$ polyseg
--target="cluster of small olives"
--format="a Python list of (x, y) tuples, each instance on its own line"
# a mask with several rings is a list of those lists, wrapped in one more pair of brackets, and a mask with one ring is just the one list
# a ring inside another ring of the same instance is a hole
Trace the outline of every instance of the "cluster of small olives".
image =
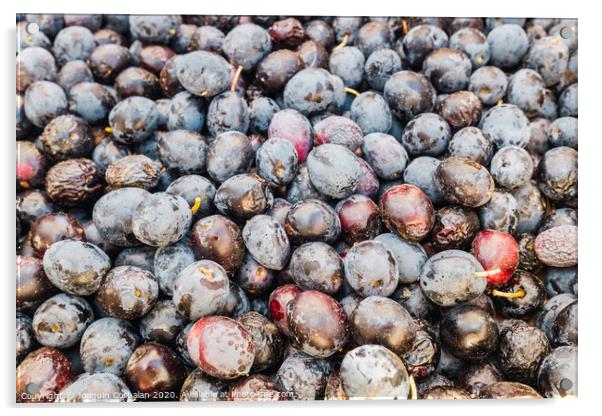
[(487, 18), (17, 14), (16, 107), (16, 398), (17, 402), (416, 399), (523, 398), (576, 396), (577, 392), (578, 143), (577, 20), (548, 18)]

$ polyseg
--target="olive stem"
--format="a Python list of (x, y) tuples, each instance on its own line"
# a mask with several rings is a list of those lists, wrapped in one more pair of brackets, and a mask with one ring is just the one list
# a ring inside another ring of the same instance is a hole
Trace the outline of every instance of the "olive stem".
[(239, 65), (235, 73), (231, 83), (230, 90), (232, 92), (234, 92), (236, 90), (236, 86), (241, 73), (243, 69), (243, 66)]
[(199, 269), (200, 272), (206, 277), (210, 280), (213, 279), (213, 271), (210, 269), (209, 269), (202, 266)]
[(523, 298), (526, 294), (525, 290), (521, 288), (516, 292), (505, 292), (497, 290), (492, 290), (491, 295), (493, 296), (506, 298), (508, 299)]
[(349, 33), (345, 33), (341, 42), (332, 49), (332, 51), (334, 51), (341, 48), (346, 46), (349, 39)]
[(407, 34), (408, 30), (408, 24), (406, 19), (402, 19), (401, 24), (402, 22), (402, 30), (404, 35)]
[(410, 395), (410, 399), (413, 400), (417, 400), (417, 390), (415, 381), (412, 375), (409, 376)]
[(345, 86), (344, 91), (347, 93), (351, 94), (355, 96), (359, 96), (361, 94), (356, 90)]
[(501, 268), (497, 268), (492, 270), (480, 272), (475, 272), (475, 277), (487, 277), (501, 272)]
[(192, 214), (197, 214), (195, 213), (199, 210), (202, 201), (200, 197), (196, 197), (194, 201), (194, 203), (191, 209)]

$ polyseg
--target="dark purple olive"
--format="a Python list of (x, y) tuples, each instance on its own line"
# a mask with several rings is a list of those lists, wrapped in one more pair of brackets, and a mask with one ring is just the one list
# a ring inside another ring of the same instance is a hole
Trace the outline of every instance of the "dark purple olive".
[(79, 349), (83, 367), (87, 373), (110, 373), (121, 376), (132, 353), (138, 345), (140, 337), (134, 327), (126, 321), (119, 319), (107, 317), (99, 319), (90, 324), (83, 334)]
[(43, 260), (45, 274), (53, 285), (65, 292), (76, 295), (85, 296), (95, 293), (99, 288), (104, 278), (105, 274), (109, 271), (111, 264), (109, 257), (98, 247), (90, 243), (77, 240), (62, 240), (53, 244), (46, 250)]
[(70, 363), (67, 357), (60, 351), (56, 349), (47, 347), (43, 347), (30, 353), (19, 365), (16, 370), (16, 402), (21, 403), (31, 403), (50, 402), (54, 401), (57, 393), (67, 384), (71, 381), (73, 376)]
[(94, 320), (94, 314), (90, 305), (87, 301), (82, 298), (62, 293), (48, 299), (37, 308), (33, 318), (32, 326), (37, 340), (41, 345), (49, 347), (65, 349), (75, 345), (79, 342), (85, 330)]
[(497, 346), (499, 333), (497, 325), (493, 317), (485, 310), (472, 305), (463, 305), (455, 308), (445, 315), (441, 324), (441, 340), (451, 353), (460, 358), (468, 360), (481, 360), (493, 353)]
[(280, 362), (282, 356), (284, 341), (276, 325), (264, 316), (256, 312), (248, 312), (237, 317), (236, 320), (249, 332), (252, 337), (255, 351), (255, 355), (251, 371), (255, 372), (272, 368)]
[(133, 266), (118, 266), (109, 271), (96, 294), (96, 302), (103, 312), (112, 317), (123, 319), (134, 319), (142, 317), (150, 310), (157, 299), (159, 292), (158, 284), (155, 278), (149, 271)]
[(69, 214), (61, 212), (49, 213), (37, 218), (32, 224), (29, 233), (29, 238), (35, 255), (41, 258), (49, 247), (53, 244), (58, 241), (69, 239), (80, 240), (85, 240), (85, 232), (76, 218)]
[(416, 333), (412, 317), (401, 305), (393, 300), (384, 297), (376, 296), (369, 296), (359, 303), (352, 314), (350, 321), (351, 331), (355, 340), (359, 345), (370, 344), (377, 344), (382, 345), (401, 356), (410, 350), (415, 339)]
[(307, 199), (295, 203), (289, 210), (286, 217), (284, 227), (289, 237), (295, 242), (323, 241), (327, 243), (332, 243), (339, 237), (341, 230), (341, 224), (338, 216), (334, 210), (327, 204), (317, 199)]
[(200, 220), (192, 227), (192, 245), (198, 258), (210, 260), (214, 261), (223, 267), (227, 272), (232, 273), (242, 265), (245, 252), (245, 248), (240, 228), (231, 220), (221, 215), (211, 215)]
[(56, 289), (47, 277), (44, 271), (42, 260), (34, 257), (18, 255), (16, 259), (16, 298), (17, 310), (33, 310), (46, 299), (54, 294)]
[[(534, 383), (536, 379), (539, 365), (544, 357), (550, 353), (550, 344), (543, 331), (529, 325), (523, 321), (514, 319), (510, 321), (500, 330), (498, 359), (499, 367), (506, 376), (512, 380), (528, 383)], [(523, 347), (528, 344), (528, 348)]]
[(319, 242), (305, 243), (293, 251), (290, 262), (290, 271), (296, 284), (304, 290), (317, 290), (332, 295), (338, 292), (342, 285), (344, 276), (342, 261), (338, 254), (332, 247), (325, 243)]
[(297, 295), (287, 306), (287, 317), (289, 334), (294, 344), (313, 357), (324, 358), (332, 356), (343, 346), (347, 339), (348, 327), (347, 317), (340, 304), (331, 297), (323, 293), (313, 290), (308, 290)]
[(125, 370), (124, 377), (130, 388), (134, 391), (142, 394), (142, 398), (146, 400), (168, 400), (177, 398), (181, 387), (185, 378), (185, 371), (183, 363), (176, 353), (167, 347), (157, 343), (151, 342), (139, 346), (130, 357)]
[(459, 204), (468, 207), (477, 207), (486, 204), (493, 194), (494, 186), (494, 181), (491, 175), (485, 167), (471, 160), (458, 157), (449, 157), (441, 162), (435, 173), (435, 182), (441, 191), (445, 199), (452, 204)]
[(226, 304), (230, 289), (228, 276), (223, 268), (218, 264), (210, 260), (201, 260), (191, 264), (182, 270), (174, 282), (173, 293), (173, 302), (179, 313), (192, 321), (208, 315), (212, 315), (222, 311)]

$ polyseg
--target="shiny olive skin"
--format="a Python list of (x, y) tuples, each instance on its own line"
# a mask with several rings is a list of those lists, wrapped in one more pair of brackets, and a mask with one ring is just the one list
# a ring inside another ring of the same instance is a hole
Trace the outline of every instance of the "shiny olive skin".
[(207, 156), (207, 171), (210, 177), (215, 181), (220, 183), (235, 175), (244, 173), (252, 163), (253, 159), (253, 153), (250, 141), (247, 136), (240, 132), (235, 131), (220, 133), (209, 146)]
[(505, 316), (519, 318), (531, 315), (540, 309), (544, 302), (546, 296), (543, 283), (538, 276), (526, 271), (521, 270), (517, 270), (512, 277), (511, 284), (506, 285), (503, 290), (512, 293), (517, 292), (522, 289), (526, 294), (522, 297), (514, 299), (495, 298), (497, 310)]
[(487, 286), (487, 278), (474, 275), (484, 270), (476, 258), (468, 253), (458, 250), (445, 250), (430, 257), (423, 267), (420, 282), (421, 287), (426, 296), (435, 303), (445, 307), (453, 306), (476, 298), (484, 292)]
[(32, 224), (29, 232), (29, 236), (35, 255), (41, 258), (49, 247), (55, 242), (67, 239), (85, 240), (85, 232), (76, 218), (69, 214), (61, 212), (49, 213), (37, 218)]
[(506, 232), (512, 234), (516, 233), (519, 223), (519, 207), (518, 203), (512, 194), (508, 192), (495, 190), (492, 195), (489, 201), (478, 209), (478, 213), (482, 229), (491, 229)]
[(578, 307), (577, 302), (573, 302), (558, 312), (554, 320), (551, 330), (551, 341), (554, 346), (567, 346), (578, 345), (578, 328), (577, 324), (578, 320)]
[(389, 78), (384, 87), (384, 95), (391, 109), (392, 113), (402, 120), (409, 120), (421, 113), (428, 112), (434, 108), (436, 91), (431, 83), (424, 75), (410, 71), (400, 71)]
[(338, 203), (335, 208), (340, 220), (341, 226), (341, 233), (346, 242), (352, 244), (357, 242), (374, 238), (379, 234), (381, 227), (378, 206), (367, 196), (356, 194)]
[(573, 346), (557, 347), (547, 356), (541, 362), (538, 372), (538, 387), (542, 390), (542, 394), (546, 397), (562, 397), (573, 396), (577, 394), (577, 380), (575, 376), (577, 373), (576, 369), (577, 361), (577, 348)]
[(287, 314), (288, 304), (302, 291), (298, 286), (291, 284), (285, 284), (275, 289), (270, 295), (268, 301), (269, 318), (275, 323), (283, 334), (289, 335), (288, 319)]
[(382, 195), (379, 205), (382, 219), (385, 226), (398, 234), (403, 238), (415, 241), (423, 239), (430, 231), (433, 226), (435, 219), (434, 209), (432, 204), (424, 192), (412, 185), (402, 184), (390, 188)]
[(148, 271), (135, 266), (119, 266), (110, 270), (96, 293), (96, 302), (107, 315), (117, 318), (126, 319), (133, 319), (140, 318), (148, 312), (157, 299), (159, 292), (159, 287), (155, 277)]
[(56, 289), (47, 277), (44, 271), (42, 260), (34, 257), (24, 256), (19, 255), (16, 259), (16, 296), (17, 310), (23, 310), (34, 309), (46, 299), (55, 293)]
[(264, 295), (270, 291), (275, 279), (275, 272), (266, 268), (253, 259), (253, 257), (247, 254), (244, 259), (243, 263), (235, 275), (236, 283), (247, 293), (253, 297), (259, 297)]
[(273, 195), (268, 188), (267, 184), (261, 177), (251, 174), (241, 174), (233, 176), (222, 183), (216, 192), (214, 200), (215, 207), (224, 215), (240, 220), (247, 220), (254, 216), (261, 214), (271, 207), (273, 200)]
[(294, 74), (303, 68), (303, 63), (298, 53), (296, 53), (289, 49), (281, 49), (270, 54), (259, 63), (255, 77), (258, 84), (264, 92), (271, 95), (282, 89)]
[(47, 347), (43, 347), (30, 353), (19, 365), (16, 370), (16, 402), (21, 403), (31, 403), (50, 402), (54, 401), (55, 396), (65, 385), (71, 381), (72, 377), (71, 365), (67, 357), (60, 351), (56, 349)]
[(449, 157), (441, 162), (435, 173), (435, 182), (442, 192), (443, 196), (449, 203), (462, 205), (468, 207), (478, 207), (487, 203), (493, 194), (494, 186), (494, 181), (487, 169), (481, 165), (471, 160), (457, 157)]
[(476, 125), (480, 119), (482, 107), (482, 103), (476, 95), (467, 91), (459, 91), (451, 94), (444, 99), (439, 106), (438, 112), (450, 125), (453, 130), (457, 131), (463, 128)]
[(494, 352), (497, 346), (499, 333), (497, 325), (494, 319), (484, 310), (478, 307), (470, 305), (456, 307), (443, 318), (441, 325), (441, 337), (442, 341), (453, 354), (460, 358), (468, 360), (481, 360)]
[(200, 175), (193, 174), (181, 176), (175, 180), (167, 187), (166, 192), (178, 195), (185, 199), (191, 207), (194, 207), (197, 198), (200, 198), (200, 205), (197, 211), (193, 215), (193, 220), (202, 218), (214, 213), (215, 209), (213, 201), (216, 191), (215, 185), (210, 180), (205, 177)]
[(185, 378), (185, 371), (184, 366), (181, 360), (172, 350), (165, 346), (154, 342), (150, 342), (139, 346), (133, 353), (128, 361), (124, 374), (126, 382), (133, 391), (146, 394), (145, 400), (167, 400), (173, 397), (164, 393), (171, 393), (177, 396)]
[(287, 306), (287, 317), (289, 334), (294, 344), (313, 357), (324, 358), (332, 356), (346, 342), (348, 334), (348, 324), (347, 317), (340, 304), (331, 297), (323, 293), (313, 290), (308, 290), (297, 295)]
[(200, 258), (212, 260), (218, 263), (228, 272), (233, 272), (241, 266), (244, 258), (245, 249), (240, 228), (231, 220), (221, 215), (211, 215), (200, 220), (192, 227), (192, 244), (196, 254)]
[(307, 199), (296, 203), (288, 210), (284, 226), (287, 233), (293, 242), (299, 242), (322, 241), (328, 243), (334, 242), (340, 234), (341, 230), (341, 223), (339, 217), (331, 207), (322, 201), (315, 199)]
[(376, 296), (369, 296), (360, 302), (355, 309), (350, 319), (351, 329), (354, 338), (359, 345), (370, 344), (379, 344), (384, 346), (399, 355), (402, 355), (410, 350), (415, 339), (416, 333), (412, 317), (400, 304), (388, 298)]

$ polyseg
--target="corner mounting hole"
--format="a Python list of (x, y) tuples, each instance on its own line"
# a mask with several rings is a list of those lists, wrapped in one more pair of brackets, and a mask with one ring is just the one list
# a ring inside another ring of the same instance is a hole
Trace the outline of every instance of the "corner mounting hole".
[(568, 39), (574, 36), (574, 31), (572, 27), (570, 26), (565, 26), (561, 28), (560, 32), (560, 36), (564, 39)]
[(26, 30), (28, 34), (32, 35), (38, 33), (40, 29), (37, 23), (28, 23), (26, 27)]

